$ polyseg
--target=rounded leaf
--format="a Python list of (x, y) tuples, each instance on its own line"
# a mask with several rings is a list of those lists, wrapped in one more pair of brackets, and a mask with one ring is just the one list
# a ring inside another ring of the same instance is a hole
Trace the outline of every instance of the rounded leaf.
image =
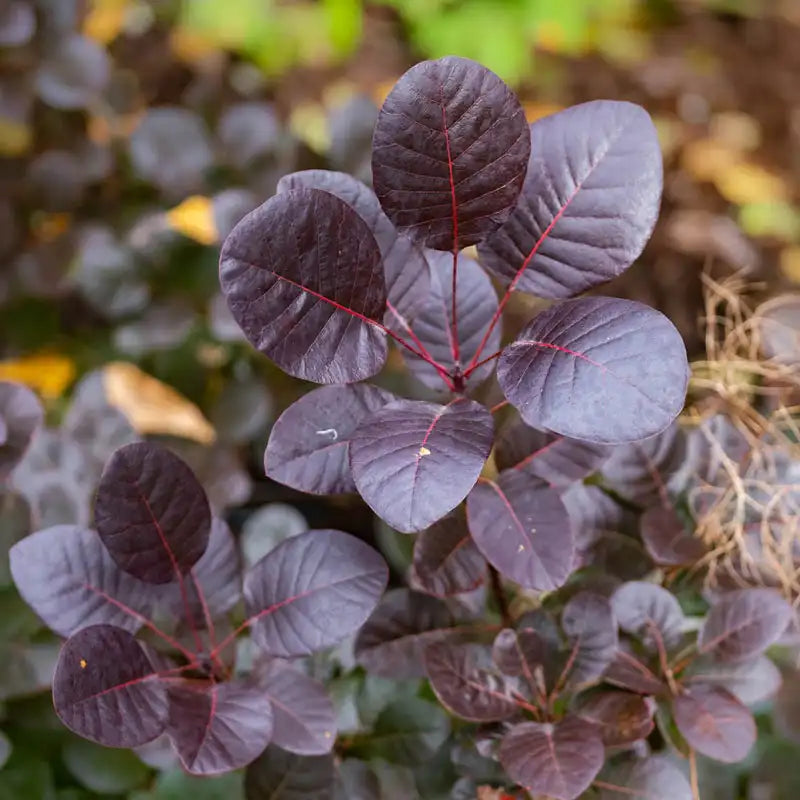
[(491, 450), (493, 434), (492, 418), (486, 407), (460, 396), (445, 405), (421, 401), (401, 400), (390, 403), (364, 421), (350, 438), (350, 461), (356, 487), (363, 498), (380, 517), (402, 533), (422, 530), (446, 515), (464, 499), (474, 485)]
[(117, 450), (106, 466), (99, 483), (95, 504), (95, 524), (105, 547), (120, 568), (146, 582), (160, 584), (175, 580), (190, 570), (205, 552), (210, 534), (211, 514), (206, 494), (191, 469), (174, 453), (154, 444), (142, 442), (127, 445)]
[(601, 595), (587, 591), (582, 591), (572, 597), (566, 604), (562, 613), (561, 622), (562, 629), (568, 640), (571, 650), (569, 681), (570, 685), (580, 685), (599, 679), (613, 659), (617, 650), (618, 642), (617, 624), (609, 600)]
[(285, 751), (273, 745), (266, 749), (260, 757), (247, 768), (245, 775), (245, 797), (250, 800), (332, 800), (334, 788), (334, 760), (332, 755), (303, 757)]
[(640, 695), (622, 691), (604, 691), (593, 695), (585, 702), (581, 703), (577, 712), (579, 716), (592, 722), (599, 727), (604, 745), (608, 747), (620, 747), (647, 738), (654, 728), (653, 716), (656, 704)]
[(605, 444), (633, 441), (651, 436), (667, 428), (683, 408), (689, 376), (685, 347), (679, 333), (668, 319), (660, 313), (637, 302), (612, 298), (592, 297), (567, 301), (553, 306), (537, 316), (503, 352), (498, 360), (497, 377), (503, 392), (528, 424), (578, 439)]
[(91, 39), (78, 35), (71, 35), (60, 40), (54, 48), (48, 52), (36, 75), (36, 89), (39, 96), (43, 101), (54, 108), (68, 110), (83, 109), (97, 99), (108, 83), (110, 76), (110, 63), (106, 51)]
[(53, 680), (53, 699), (56, 712), (66, 727), (83, 737), (110, 747), (136, 747), (154, 739), (164, 731), (168, 714), (167, 692), (143, 649), (130, 633), (110, 625), (95, 625), (82, 629), (67, 640), (61, 651)]
[(643, 759), (632, 759), (613, 766), (607, 773), (603, 773), (603, 784), (600, 788), (598, 800), (626, 800), (631, 797), (640, 797), (644, 800), (651, 798), (669, 798), (669, 800), (694, 800), (690, 784), (679, 767), (663, 756), (649, 756)]
[(346, 203), (334, 195), (314, 189), (297, 189), (278, 194), (242, 219), (223, 243), (220, 261), (220, 281), (233, 315), (251, 343), (290, 375), (319, 383), (349, 383), (367, 378), (378, 372), (386, 359), (387, 347), (381, 321), (385, 312), (386, 294), (379, 247), (366, 222)]
[(35, 394), (24, 385), (0, 380), (0, 444), (0, 480), (5, 479), (24, 456), (35, 432), (42, 424), (44, 412), (40, 402)]
[(276, 657), (307, 655), (317, 650), (334, 645), (361, 627), (377, 605), (388, 580), (388, 569), (381, 556), (374, 550), (353, 536), (334, 530), (315, 530), (292, 537), (279, 545), (252, 568), (245, 576), (244, 589), (245, 602), (254, 641), (266, 654)]
[(688, 684), (703, 683), (719, 686), (727, 690), (745, 705), (751, 706), (768, 699), (778, 692), (783, 682), (780, 670), (767, 656), (762, 655), (753, 659), (731, 663), (720, 663), (710, 658), (701, 657), (694, 660), (689, 669), (689, 673), (684, 681)]
[(640, 519), (640, 532), (642, 540), (649, 554), (655, 563), (666, 566), (677, 566), (692, 565), (701, 560), (707, 551), (702, 541), (687, 530), (680, 517), (672, 506), (659, 505), (647, 509)]
[(420, 243), (438, 250), (459, 250), (482, 240), (507, 219), (522, 189), (531, 145), (523, 109), (513, 92), (493, 72), (468, 59), (450, 56), (434, 61), (420, 62), (405, 73), (390, 92), (379, 114), (374, 133), (372, 165), (375, 190), (383, 208), (396, 227)]
[(665, 589), (657, 585), (641, 581), (630, 581), (619, 587), (611, 597), (611, 605), (620, 628), (627, 633), (634, 635), (649, 643), (653, 643), (655, 634), (659, 634), (668, 647), (680, 640), (684, 618), (680, 605), (676, 597)]

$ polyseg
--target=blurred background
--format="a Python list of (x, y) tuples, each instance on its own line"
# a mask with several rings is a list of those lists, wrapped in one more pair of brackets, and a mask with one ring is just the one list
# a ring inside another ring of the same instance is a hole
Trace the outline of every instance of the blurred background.
[[(143, 800), (237, 798), (233, 783), (189, 780), (157, 758), (103, 750), (69, 736), (54, 717), (46, 691), (55, 645), (18, 597), (8, 575), (6, 547), (30, 530), (61, 522), (89, 523), (91, 494), (102, 464), (113, 448), (141, 434), (162, 437), (195, 467), (217, 508), (250, 537), (279, 537), (310, 524), (356, 530), (373, 526), (362, 505), (307, 499), (263, 480), (263, 449), (270, 423), (303, 388), (257, 355), (242, 339), (217, 289), (218, 245), (239, 218), (271, 195), (282, 173), (323, 166), (369, 179), (372, 126), (381, 101), (401, 73), (417, 60), (455, 53), (482, 61), (518, 90), (530, 121), (577, 102), (600, 98), (627, 99), (644, 105), (656, 120), (666, 165), (662, 217), (639, 263), (602, 292), (634, 298), (659, 307), (678, 324), (693, 358), (703, 356), (703, 275), (720, 281), (736, 273), (764, 299), (800, 285), (800, 0), (144, 0), (0, 0), (0, 379), (27, 382), (45, 400), (49, 424), (7, 489), (0, 488), (0, 720), (0, 800), (70, 800), (127, 795)], [(772, 748), (706, 782), (703, 798), (797, 799), (798, 782), (777, 785), (775, 764), (797, 764), (800, 720)], [(384, 552), (402, 562), (404, 545), (379, 530)], [(390, 363), (388, 382), (403, 391), (399, 360)]]

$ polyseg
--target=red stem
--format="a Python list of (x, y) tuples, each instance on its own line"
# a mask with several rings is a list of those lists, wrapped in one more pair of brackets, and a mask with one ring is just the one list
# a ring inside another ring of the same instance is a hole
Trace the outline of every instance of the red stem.
[(509, 400), (504, 400), (491, 407), (490, 412), (493, 414), (500, 410), (509, 404)]
[[(209, 638), (209, 646), (213, 652), (216, 646), (216, 637), (213, 619), (208, 606), (207, 601), (201, 586), (193, 570), (190, 574), (203, 613)], [(225, 669), (223, 664), (214, 656), (211, 661), (224, 673)]]
[(502, 350), (498, 350), (498, 351), (476, 363), (469, 366), (464, 373), (465, 378), (470, 376), (469, 375), (477, 369), (484, 364), (497, 358), (502, 354)]
[[(457, 281), (458, 259), (457, 241), (456, 241), (453, 252), (452, 281), (452, 329), (451, 344), (454, 363), (457, 369), (460, 369), (460, 346), (458, 333), (457, 314)], [(457, 225), (454, 215), (454, 225), (455, 231), (454, 235), (457, 240)], [(449, 145), (448, 147), (448, 156), (449, 154)]]

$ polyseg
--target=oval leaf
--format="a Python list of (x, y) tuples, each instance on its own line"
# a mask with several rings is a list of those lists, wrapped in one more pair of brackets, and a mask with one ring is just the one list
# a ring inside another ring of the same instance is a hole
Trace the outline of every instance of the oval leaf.
[(530, 161), (521, 197), (509, 220), (480, 246), (481, 258), (488, 268), (514, 288), (543, 297), (557, 299), (571, 297), (621, 274), (638, 257), (651, 234), (658, 215), (662, 186), (662, 156), (654, 124), (645, 109), (627, 102), (601, 100), (581, 104), (534, 122), (530, 127), (531, 143)]
[(314, 530), (288, 539), (276, 547), (247, 573), (244, 584), (245, 603), (254, 640), (266, 654), (276, 657), (307, 655), (315, 651), (335, 644), (361, 627), (373, 610), (382, 594), (388, 579), (388, 568), (377, 552), (353, 536), (334, 530)]
[(624, 584), (615, 591), (611, 598), (612, 607), (619, 626), (625, 632), (633, 635), (652, 645), (656, 636), (660, 636), (667, 648), (680, 640), (684, 617), (679, 603), (675, 596), (665, 589), (657, 585), (640, 581), (631, 581)]
[(272, 428), (265, 454), (265, 468), (267, 477), (298, 490), (314, 494), (337, 494), (355, 491), (349, 460), (349, 441), (356, 428), (373, 413), (395, 399), (388, 391), (369, 385), (323, 386), (304, 395), (283, 412)]
[(83, 629), (67, 640), (61, 651), (53, 680), (53, 702), (58, 716), (68, 728), (83, 737), (110, 747), (136, 747), (154, 739), (164, 731), (168, 713), (167, 692), (143, 649), (130, 633), (111, 625), (95, 625)]
[(600, 678), (615, 656), (618, 644), (617, 626), (610, 602), (604, 597), (592, 592), (585, 591), (577, 594), (568, 601), (562, 613), (561, 625), (571, 647), (570, 659), (569, 684), (573, 686), (589, 683)]
[(187, 683), (169, 688), (169, 713), (167, 732), (186, 770), (192, 774), (209, 775), (225, 772), (244, 766), (257, 758), (270, 741), (273, 725), (272, 709), (268, 698), (260, 689), (238, 683), (205, 684), (195, 687)]
[(632, 653), (621, 647), (616, 654), (614, 659), (607, 669), (604, 676), (605, 681), (611, 684), (640, 694), (653, 695), (661, 694), (666, 688), (665, 684), (646, 666)]
[(246, 800), (332, 800), (334, 787), (334, 760), (332, 755), (304, 757), (289, 753), (275, 746), (271, 746), (246, 770), (244, 786)]
[(496, 482), (481, 479), (469, 495), (467, 502), (467, 515), (470, 532), (476, 545), (486, 559), (504, 575), (523, 586), (543, 591), (554, 590), (564, 583), (572, 568), (574, 544), (570, 520), (557, 491), (523, 473), (508, 471), (501, 474)]
[(689, 674), (685, 679), (686, 683), (705, 683), (719, 686), (727, 690), (745, 705), (751, 706), (770, 698), (779, 690), (782, 684), (782, 675), (777, 666), (767, 657), (762, 655), (750, 660), (731, 663), (718, 663), (710, 659), (702, 657), (697, 659), (690, 665)]
[(363, 422), (352, 436), (350, 447), (351, 468), (358, 492), (376, 513), (398, 531), (411, 532), (422, 530), (446, 515), (464, 499), (474, 485), (491, 450), (493, 434), (493, 420), (485, 407), (464, 397), (459, 397), (444, 405), (421, 401), (401, 400), (389, 404)]
[(649, 554), (655, 563), (664, 566), (675, 566), (692, 565), (701, 560), (707, 551), (703, 542), (688, 531), (675, 509), (670, 506), (653, 506), (645, 511), (640, 520), (640, 532), (642, 540)]
[(685, 346), (679, 333), (668, 319), (659, 312), (637, 302), (613, 298), (592, 297), (568, 301), (553, 306), (537, 316), (503, 352), (498, 360), (497, 377), (503, 392), (528, 424), (578, 439), (605, 444), (633, 441), (654, 435), (667, 427), (683, 409), (689, 375)]
[(499, 757), (510, 778), (523, 786), (534, 795), (542, 795), (559, 800), (574, 800), (586, 790), (603, 766), (604, 752), (600, 733), (593, 724), (573, 716), (568, 716), (555, 725), (529, 722), (515, 726), (504, 737), (500, 745)]
[(513, 92), (491, 71), (468, 59), (450, 56), (434, 61), (420, 62), (405, 73), (390, 92), (379, 114), (374, 133), (372, 167), (375, 190), (384, 210), (397, 227), (416, 241), (437, 250), (456, 251), (480, 241), (507, 219), (522, 189), (531, 145), (523, 109)]
[(52, 630), (65, 637), (89, 625), (104, 623), (135, 633), (145, 622), (153, 607), (152, 587), (118, 569), (96, 532), (75, 526), (64, 525), (53, 527), (31, 534), (16, 544), (10, 551), (11, 572), (20, 594), (31, 607)]
[(210, 508), (204, 490), (191, 470), (177, 455), (152, 443), (133, 443), (118, 449), (107, 464), (100, 480), (95, 503), (95, 523), (99, 534), (110, 555), (121, 569), (148, 583), (162, 584), (172, 581), (189, 571), (202, 556), (208, 544), (211, 524)]
[(0, 439), (0, 480), (4, 480), (22, 459), (35, 432), (42, 424), (44, 411), (37, 397), (30, 389), (20, 384), (0, 380)]
[(607, 773), (603, 773), (603, 784), (600, 788), (598, 800), (627, 800), (633, 796), (646, 800), (661, 798), (672, 800), (694, 800), (689, 782), (679, 768), (665, 756), (649, 756), (643, 759), (631, 759), (620, 764), (615, 764)]
[(313, 189), (298, 189), (278, 194), (240, 221), (224, 242), (220, 259), (220, 281), (230, 309), (250, 342), (290, 375), (323, 384), (355, 382), (369, 377), (381, 370), (388, 350), (381, 322), (387, 301), (379, 247), (366, 223), (347, 203), (328, 193)]
[(494, 662), (504, 674), (515, 677), (524, 676), (531, 689), (535, 694), (543, 683), (544, 676), (542, 671), (547, 659), (547, 644), (533, 628), (523, 628), (519, 630), (503, 629), (494, 640), (492, 651)]
[(619, 747), (647, 738), (654, 728), (653, 716), (655, 708), (655, 704), (642, 696), (622, 691), (606, 691), (592, 695), (586, 702), (581, 704), (577, 712), (581, 717), (594, 723), (600, 730), (604, 745), (608, 747)]

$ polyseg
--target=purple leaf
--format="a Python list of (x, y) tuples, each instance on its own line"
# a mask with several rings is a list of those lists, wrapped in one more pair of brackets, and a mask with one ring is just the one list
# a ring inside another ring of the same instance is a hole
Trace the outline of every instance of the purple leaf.
[(250, 342), (290, 375), (323, 384), (345, 383), (365, 379), (378, 372), (386, 359), (387, 345), (381, 322), (385, 311), (386, 291), (378, 245), (365, 222), (348, 204), (331, 194), (313, 189), (297, 189), (277, 195), (241, 220), (224, 242), (220, 259), (220, 282), (232, 313)]
[(776, 590), (754, 588), (729, 592), (716, 601), (710, 610), (698, 639), (698, 650), (702, 653), (712, 653), (718, 660), (732, 662), (744, 660), (758, 655), (780, 638), (792, 616), (792, 607)]
[(504, 575), (522, 586), (543, 591), (556, 589), (563, 584), (571, 571), (574, 547), (571, 527), (567, 512), (556, 490), (523, 473), (506, 470), (496, 481), (481, 479), (469, 495), (467, 503), (467, 513), (469, 528), (476, 545), (486, 559)]
[(368, 385), (323, 386), (304, 395), (283, 412), (273, 426), (265, 454), (266, 476), (297, 490), (315, 494), (338, 494), (356, 491), (349, 464), (349, 443), (352, 435), (361, 422), (395, 398), (383, 389)]
[(428, 647), (424, 654), (425, 669), (434, 691), (440, 702), (451, 712), (464, 719), (481, 722), (500, 720), (510, 717), (517, 711), (518, 705), (511, 697), (511, 685), (503, 676), (493, 671), (488, 651), (473, 645), (457, 645), (446, 642), (439, 642)]
[(581, 704), (577, 712), (579, 716), (592, 722), (599, 727), (605, 747), (619, 747), (647, 738), (654, 728), (653, 717), (655, 705), (652, 701), (637, 694), (621, 691), (605, 691), (593, 695), (586, 701)]
[(523, 628), (519, 630), (503, 629), (494, 640), (492, 651), (493, 660), (499, 669), (506, 675), (513, 677), (524, 677), (528, 684), (529, 690), (535, 693), (540, 689), (544, 692), (542, 669), (548, 659), (547, 642), (532, 628)]
[(413, 559), (413, 582), (419, 589), (439, 597), (449, 597), (453, 595), (472, 591), (483, 583), (486, 575), (486, 563), (471, 538), (463, 514), (457, 512), (446, 517), (420, 533), (415, 540)]
[(542, 795), (559, 800), (573, 800), (581, 795), (590, 785), (604, 764), (604, 752), (599, 730), (592, 724), (574, 716), (568, 716), (556, 724), (528, 722), (513, 727), (504, 737), (500, 746), (499, 757), (510, 778), (536, 796)]
[(635, 517), (601, 489), (596, 486), (579, 483), (572, 486), (560, 495), (572, 522), (578, 548), (586, 551), (604, 537), (625, 532), (631, 527), (635, 527)]
[(379, 114), (374, 133), (372, 165), (375, 190), (383, 209), (396, 226), (416, 241), (437, 250), (456, 251), (479, 242), (507, 219), (522, 189), (531, 145), (524, 113), (516, 96), (495, 74), (479, 64), (463, 58), (449, 56), (438, 60), (421, 62), (406, 72), (392, 89)]
[(334, 760), (332, 755), (304, 757), (289, 753), (273, 745), (267, 748), (263, 754), (246, 769), (244, 786), (246, 800), (308, 800), (332, 800), (334, 785)]
[(655, 310), (636, 302), (614, 298), (591, 297), (562, 302), (539, 314), (502, 353), (498, 361), (497, 379), (505, 395), (528, 424), (568, 436), (602, 444), (627, 442), (645, 438), (666, 429), (682, 410), (687, 390), (689, 374), (685, 347), (679, 333), (667, 318)]
[(398, 329), (398, 316), (407, 322), (415, 317), (428, 295), (430, 284), (430, 276), (428, 264), (422, 252), (409, 237), (400, 235), (389, 219), (384, 213), (376, 196), (364, 183), (345, 173), (322, 170), (305, 170), (282, 177), (277, 185), (278, 192), (302, 188), (313, 188), (326, 191), (338, 197), (354, 209), (365, 222), (375, 237), (381, 252), (387, 295), (387, 309), (384, 320), (386, 326)]
[(689, 782), (679, 768), (664, 756), (649, 756), (643, 759), (629, 760), (620, 764), (615, 764), (608, 772), (603, 774), (603, 784), (600, 788), (598, 800), (627, 800), (633, 796), (642, 800), (658, 800), (663, 797), (672, 800), (694, 800)]
[(81, 630), (66, 641), (61, 651), (53, 680), (53, 702), (58, 716), (69, 729), (83, 737), (110, 747), (136, 747), (154, 739), (164, 731), (168, 713), (167, 692), (143, 649), (130, 633), (110, 625), (94, 625)]
[(118, 449), (107, 464), (100, 480), (95, 503), (95, 524), (103, 543), (118, 566), (125, 571), (146, 582), (160, 584), (172, 581), (189, 571), (204, 553), (209, 539), (211, 515), (205, 492), (190, 468), (172, 452), (151, 443), (133, 443)]
[(317, 650), (334, 645), (361, 627), (373, 610), (382, 594), (388, 579), (388, 570), (381, 556), (374, 550), (353, 536), (334, 530), (314, 530), (293, 537), (280, 544), (252, 568), (245, 577), (244, 586), (245, 605), (255, 643), (267, 654), (276, 657), (307, 655)]
[(614, 659), (607, 669), (604, 676), (605, 681), (611, 684), (637, 693), (649, 695), (658, 695), (666, 690), (666, 685), (645, 665), (634, 655), (627, 650), (620, 647), (616, 654)]
[(653, 506), (645, 511), (640, 522), (640, 532), (642, 540), (649, 554), (655, 563), (664, 566), (675, 566), (692, 565), (701, 560), (707, 551), (702, 541), (687, 530), (682, 520), (672, 506)]
[[(429, 250), (426, 255), (431, 269), (430, 289), (420, 306), (413, 325), (413, 331), (434, 359), (452, 373), (456, 368), (470, 363), (482, 344), (488, 354), (495, 352), (500, 347), (500, 329), (495, 325), (484, 344), (482, 339), (488, 332), (498, 305), (498, 300), (489, 278), (476, 261), (465, 256), (460, 256), (457, 274), (457, 297), (462, 301), (457, 303), (458, 363), (456, 363), (453, 330), (452, 258), (448, 254)], [(413, 375), (428, 387), (441, 390), (445, 388), (439, 372), (430, 364), (405, 350), (403, 356)], [(470, 374), (471, 385), (475, 385), (488, 377), (494, 368), (492, 363), (486, 363)]]
[(486, 407), (460, 396), (445, 405), (421, 401), (401, 400), (388, 404), (363, 422), (351, 437), (350, 460), (356, 487), (363, 498), (378, 515), (397, 530), (405, 533), (423, 530), (447, 514), (463, 500), (474, 485), (491, 450), (493, 435), (493, 421)]
[(193, 686), (189, 681), (169, 689), (169, 713), (167, 732), (186, 771), (198, 775), (212, 775), (236, 769), (252, 762), (268, 746), (273, 728), (272, 706), (263, 691), (258, 688), (234, 682)]
[(499, 470), (514, 469), (539, 477), (550, 485), (562, 488), (581, 480), (596, 471), (609, 456), (611, 450), (604, 446), (573, 439), (557, 434), (541, 431), (524, 424), (520, 419), (515, 419), (501, 431), (495, 444), (495, 462)]
[(660, 635), (665, 645), (669, 648), (681, 639), (684, 616), (677, 599), (667, 590), (657, 585), (640, 581), (630, 581), (619, 587), (612, 596), (611, 601), (614, 614), (622, 630), (643, 640), (653, 646), (656, 635)]
[(75, 526), (62, 525), (53, 527), (31, 534), (12, 547), (10, 556), (11, 574), (22, 597), (50, 628), (60, 635), (69, 636), (85, 626), (104, 623), (136, 633), (150, 614), (153, 606), (153, 588), (119, 569), (108, 553), (96, 532)]
[(662, 188), (662, 157), (655, 128), (645, 109), (628, 102), (601, 100), (580, 104), (531, 124), (531, 155), (521, 197), (509, 220), (480, 247), (481, 259), (493, 273), (518, 290), (553, 299), (569, 298), (622, 273), (639, 255), (650, 236), (657, 219)]
[(618, 648), (618, 638), (616, 621), (610, 603), (605, 597), (585, 590), (577, 594), (568, 601), (562, 613), (561, 624), (574, 655), (570, 660), (569, 685), (578, 686), (599, 679), (613, 659)]
[(327, 753), (332, 749), (336, 738), (337, 726), (333, 705), (323, 685), (293, 669), (273, 663), (260, 683), (271, 703), (274, 717), (273, 743), (285, 750), (302, 755), (319, 755)]
[(432, 643), (456, 635), (453, 618), (446, 604), (436, 598), (402, 589), (388, 592), (373, 614), (360, 631), (356, 640), (355, 652), (358, 663), (370, 673), (384, 678), (403, 679), (424, 676), (423, 655), (425, 648)]
[(695, 659), (689, 667), (689, 673), (685, 679), (685, 684), (704, 683), (719, 686), (730, 692), (744, 705), (751, 706), (768, 699), (777, 693), (782, 683), (781, 671), (768, 657), (762, 655), (750, 660), (727, 663), (717, 663), (712, 660), (702, 657)]
[(689, 745), (702, 754), (719, 761), (733, 763), (743, 760), (749, 752), (756, 739), (756, 727), (751, 713), (732, 694), (718, 687), (699, 684), (689, 688), (672, 700), (672, 709), (675, 723)]
[(43, 409), (36, 395), (24, 385), (8, 382), (0, 381), (0, 426), (2, 430), (0, 437), (0, 480), (4, 480), (24, 456), (33, 435), (42, 423), (44, 414)]

